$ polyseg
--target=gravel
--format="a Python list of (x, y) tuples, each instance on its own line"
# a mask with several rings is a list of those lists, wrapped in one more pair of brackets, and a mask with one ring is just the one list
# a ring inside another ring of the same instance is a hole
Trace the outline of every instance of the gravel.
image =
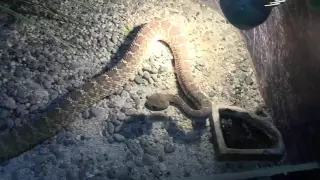
[[(1, 33), (0, 66), (0, 133), (7, 133), (9, 129), (28, 123), (49, 104), (69, 91), (77, 88), (88, 79), (101, 71), (104, 67), (110, 67), (118, 61), (123, 53), (122, 49), (118, 50), (119, 46), (129, 44), (126, 40), (126, 26), (130, 28), (151, 20), (155, 16), (168, 17), (172, 19), (197, 23), (192, 41), (196, 46), (198, 58), (194, 69), (195, 79), (214, 102), (231, 102), (243, 107), (254, 110), (261, 105), (261, 100), (249, 61), (239, 42), (234, 42), (235, 34), (230, 25), (226, 24), (221, 15), (198, 4), (169, 0), (164, 2), (144, 1), (104, 1), (86, 2), (57, 0), (50, 2), (59, 12), (72, 19), (69, 23), (39, 16), (27, 16), (43, 27), (43, 31), (29, 23), (14, 22), (0, 16), (0, 23)], [(67, 179), (149, 179), (169, 178), (236, 171), (268, 166), (272, 163), (264, 162), (229, 163), (220, 162), (215, 159), (213, 146), (210, 142), (211, 133), (209, 127), (199, 130), (192, 130), (192, 122), (173, 107), (153, 117), (144, 107), (145, 98), (155, 92), (164, 92), (176, 93), (176, 83), (171, 61), (173, 57), (165, 47), (161, 45), (145, 60), (135, 77), (116, 93), (103, 99), (80, 113), (77, 119), (54, 137), (15, 158), (0, 164), (0, 179), (48, 179), (52, 180)], [(45, 11), (44, 9), (28, 7), (34, 12)], [(48, 33), (64, 40), (59, 42), (51, 37)], [(188, 10), (184, 17), (179, 13), (182, 9)], [(226, 36), (221, 41), (219, 36)], [(226, 58), (231, 54), (233, 58)], [(216, 60), (212, 61), (213, 56)]]

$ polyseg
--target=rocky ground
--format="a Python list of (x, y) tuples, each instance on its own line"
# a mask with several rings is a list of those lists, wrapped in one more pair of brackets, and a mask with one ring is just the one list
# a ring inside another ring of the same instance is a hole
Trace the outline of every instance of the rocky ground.
[[(209, 1), (177, 1), (167, 0), (163, 1), (147, 0), (141, 1), (125, 0), (63, 1), (50, 1), (50, 6), (55, 7), (68, 21), (61, 21), (61, 16), (48, 14), (48, 17), (31, 14), (45, 12), (42, 8), (27, 9), (25, 15), (36, 23), (14, 20), (2, 14), (1, 19), (0, 103), (0, 132), (5, 133), (11, 128), (24, 125), (49, 103), (58, 97), (78, 87), (87, 79), (118, 61), (132, 38), (128, 34), (134, 27), (157, 18), (164, 18), (180, 24), (188, 35), (188, 39), (194, 46), (193, 57), (194, 61), (192, 73), (202, 89), (214, 103), (221, 103), (240, 106), (251, 111), (264, 112), (264, 106), (258, 91), (248, 54), (237, 31), (214, 9), (215, 5)], [(222, 162), (216, 160), (211, 139), (210, 126), (194, 129), (191, 121), (173, 107), (163, 112), (155, 113), (149, 111), (144, 107), (145, 97), (155, 92), (177, 93), (177, 86), (172, 67), (172, 56), (167, 48), (160, 43), (155, 46), (150, 58), (144, 59), (144, 63), (134, 79), (120, 91), (109, 98), (104, 99), (80, 114), (78, 119), (51, 139), (11, 160), (0, 165), (0, 179), (26, 180), (33, 179), (45, 180), (80, 179), (167, 179), (197, 175), (233, 172), (273, 166), (272, 162)]]

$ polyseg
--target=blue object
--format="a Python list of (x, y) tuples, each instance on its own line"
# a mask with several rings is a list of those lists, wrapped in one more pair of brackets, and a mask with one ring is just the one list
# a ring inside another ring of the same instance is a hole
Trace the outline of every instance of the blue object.
[[(251, 29), (261, 24), (266, 21), (269, 16), (271, 12), (272, 8), (280, 4), (274, 3), (278, 1), (276, 0), (220, 0), (220, 7), (226, 18), (231, 24), (237, 28), (242, 30), (246, 30)], [(270, 3), (275, 4), (272, 6), (265, 6)]]

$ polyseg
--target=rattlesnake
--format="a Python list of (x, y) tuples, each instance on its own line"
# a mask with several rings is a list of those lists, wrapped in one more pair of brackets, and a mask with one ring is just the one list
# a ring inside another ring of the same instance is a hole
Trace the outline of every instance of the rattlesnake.
[[(128, 80), (133, 78), (141, 64), (143, 57), (149, 50), (154, 41), (162, 41), (168, 44), (173, 55), (175, 64), (175, 70), (180, 86), (185, 94), (195, 105), (197, 109), (190, 108), (180, 97), (176, 95), (157, 93), (149, 96), (145, 104), (148, 109), (157, 111), (166, 109), (172, 103), (177, 105), (189, 116), (202, 118), (212, 116), (217, 117), (217, 112), (213, 111), (211, 103), (196, 85), (191, 74), (191, 69), (189, 55), (189, 51), (186, 39), (179, 27), (168, 21), (160, 20), (144, 24), (136, 36), (130, 47), (119, 64), (110, 70), (87, 81), (82, 87), (65, 95), (52, 103), (46, 108), (46, 112), (29, 123), (15, 128), (7, 133), (0, 134), (0, 162), (10, 159), (30, 149), (53, 136), (59, 131), (75, 120), (80, 112), (96, 103), (100, 100), (111, 95), (116, 92), (128, 82)], [(238, 109), (234, 109), (233, 115), (244, 117), (261, 129), (266, 131), (277, 140), (281, 139), (280, 134), (272, 124), (262, 121), (257, 118), (253, 118), (243, 111)], [(217, 137), (220, 142), (222, 151), (226, 149), (223, 145), (222, 136), (218, 131)], [(231, 152), (240, 152), (237, 154), (246, 154), (246, 152), (231, 150)], [(260, 149), (253, 151), (260, 153)], [(214, 119), (217, 122), (219, 118)]]
[[(172, 53), (175, 60), (175, 69), (181, 86), (187, 95), (201, 110), (193, 110), (185, 104), (178, 105), (189, 114), (202, 117), (210, 115), (211, 111), (211, 104), (199, 90), (192, 81), (194, 79), (190, 76), (189, 51), (186, 44), (186, 40), (179, 27), (165, 20), (160, 20), (151, 22), (142, 26), (130, 47), (119, 64), (110, 70), (84, 83), (82, 87), (74, 91), (67, 94), (63, 97), (49, 105), (46, 112), (42, 114), (39, 118), (29, 123), (19, 127), (16, 127), (11, 131), (0, 136), (0, 162), (14, 157), (32, 148), (43, 141), (48, 139), (53, 136), (59, 131), (77, 118), (78, 113), (84, 110), (100, 100), (116, 92), (120, 88), (125, 85), (128, 80), (134, 77), (137, 70), (140, 67), (142, 58), (148, 51), (152, 42), (159, 40), (166, 42), (170, 47)], [(150, 106), (153, 99), (158, 97), (162, 94), (156, 94), (150, 97), (149, 104)], [(176, 103), (180, 101), (177, 96), (173, 96)], [(164, 99), (168, 100), (168, 94)]]

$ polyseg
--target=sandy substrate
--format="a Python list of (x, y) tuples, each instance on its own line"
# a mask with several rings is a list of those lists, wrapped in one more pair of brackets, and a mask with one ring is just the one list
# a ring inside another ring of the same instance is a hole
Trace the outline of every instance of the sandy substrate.
[[(1, 132), (6, 133), (8, 127), (23, 125), (48, 103), (69, 90), (79, 87), (84, 80), (96, 74), (109, 64), (118, 60), (114, 56), (123, 52), (117, 48), (125, 42), (126, 35), (132, 28), (158, 18), (167, 19), (181, 26), (193, 47), (193, 74), (200, 87), (209, 97), (212, 102), (239, 106), (249, 110), (261, 112), (264, 105), (258, 91), (249, 57), (239, 33), (214, 9), (215, 4), (184, 1), (110, 1), (97, 0), (88, 2), (71, 0), (60, 4), (58, 10), (69, 17), (77, 19), (67, 23), (43, 17), (28, 16), (42, 26), (45, 33), (30, 23), (14, 22), (7, 26), (2, 25), (1, 43), (0, 82), (0, 98)], [(0, 171), (0, 179), (52, 179), (166, 179), (190, 176), (241, 171), (273, 166), (273, 162), (221, 162), (216, 160), (209, 127), (193, 130), (191, 121), (172, 106), (156, 117), (144, 107), (145, 97), (155, 92), (177, 93), (177, 86), (172, 67), (172, 56), (167, 48), (160, 43), (155, 46), (149, 58), (145, 59), (143, 65), (135, 78), (119, 92), (107, 99), (102, 100), (84, 112), (79, 113), (79, 118), (67, 128), (56, 136), (20, 156), (2, 164)], [(49, 37), (48, 32), (70, 43), (73, 47), (66, 47)]]

